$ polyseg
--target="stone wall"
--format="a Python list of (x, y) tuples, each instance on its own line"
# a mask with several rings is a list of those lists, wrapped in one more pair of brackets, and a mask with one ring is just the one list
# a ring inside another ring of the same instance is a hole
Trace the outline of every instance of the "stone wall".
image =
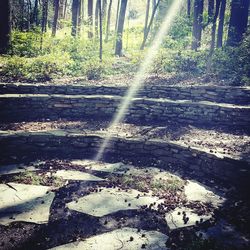
[[(71, 120), (84, 119), (88, 117), (95, 118), (103, 118), (107, 119), (113, 116), (122, 98), (118, 96), (102, 96), (56, 95), (2, 95), (0, 98), (0, 122), (9, 122), (34, 120), (43, 118), (55, 120), (62, 118)], [(156, 123), (163, 124), (169, 121), (194, 124), (209, 125), (218, 125), (225, 126), (236, 125), (240, 127), (248, 128), (250, 123), (250, 107), (225, 104), (218, 104), (203, 102), (181, 101), (174, 101), (162, 99), (135, 98), (133, 103), (126, 115), (126, 121), (131, 122), (149, 124)]]
[[(144, 141), (139, 139), (135, 139), (113, 138), (105, 153), (106, 159), (113, 157), (119, 161), (120, 157), (124, 160), (133, 162), (138, 165), (140, 162), (144, 167), (149, 166), (153, 162), (157, 162), (156, 166), (173, 171), (179, 171), (184, 176), (192, 176), (197, 179), (202, 180), (217, 180), (225, 182), (229, 184), (241, 185), (245, 185), (249, 182), (250, 172), (250, 167), (249, 163), (244, 162), (227, 158), (218, 158), (217, 156), (203, 152), (187, 147), (181, 146), (177, 144), (155, 140)], [(0, 163), (23, 162), (29, 160), (35, 160), (43, 158), (55, 158), (57, 157), (65, 159), (81, 159), (94, 157), (98, 149), (103, 138), (95, 134), (91, 135), (65, 134), (54, 132), (47, 133), (43, 132), (39, 132), (27, 133), (23, 132), (10, 135), (8, 133), (0, 135), (0, 142), (1, 146), (0, 157)]]
[[(159, 98), (167, 98), (175, 100), (182, 99), (182, 100), (203, 101), (219, 102), (223, 103), (244, 104), (250, 104), (250, 87), (238, 87), (216, 86), (198, 85), (200, 86), (176, 86), (160, 85), (148, 84), (138, 93), (138, 97)], [(22, 84), (0, 83), (0, 94), (15, 94), (13, 93), (22, 94), (55, 94), (78, 95), (97, 95), (101, 94), (108, 95), (118, 95), (122, 96), (126, 93), (127, 87), (122, 86), (116, 87), (112, 86), (82, 85), (69, 85), (35, 84)]]

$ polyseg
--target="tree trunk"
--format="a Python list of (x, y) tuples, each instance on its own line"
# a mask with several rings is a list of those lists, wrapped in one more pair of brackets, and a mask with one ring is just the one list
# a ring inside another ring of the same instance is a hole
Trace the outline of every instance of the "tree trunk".
[(115, 55), (122, 56), (122, 41), (123, 33), (125, 18), (127, 4), (127, 0), (121, 0), (121, 4), (120, 9), (118, 23), (117, 31), (116, 44), (115, 51)]
[(0, 3), (0, 43), (0, 54), (4, 54), (7, 53), (10, 43), (11, 28), (10, 11), (10, 4), (9, 0), (1, 0)]
[(215, 44), (216, 29), (217, 25), (217, 20), (219, 13), (221, 2), (221, 0), (216, 0), (216, 5), (215, 12), (213, 20), (212, 31), (211, 39), (210, 50), (210, 56), (212, 56), (214, 50)]
[(57, 26), (58, 22), (59, 10), (59, 0), (54, 0), (54, 15), (52, 27), (52, 36), (54, 37), (56, 34)]
[(72, 26), (71, 35), (75, 37), (77, 33), (77, 26), (78, 16), (79, 0), (73, 0), (72, 3)]
[(21, 26), (19, 26), (21, 31), (24, 31), (24, 20), (25, 10), (24, 6), (25, 8), (24, 0), (19, 0), (20, 8), (21, 14), (20, 12), (21, 16), (21, 20), (19, 24)]
[(47, 23), (48, 7), (48, 0), (43, 0), (42, 13), (42, 24), (41, 22), (42, 29), (42, 33), (46, 32), (47, 30)]
[(33, 13), (33, 17), (32, 24), (38, 26), (39, 25), (38, 14), (38, 0), (35, 0), (34, 5)]
[(215, 1), (213, 0), (208, 0), (208, 24), (212, 22), (214, 17), (214, 9)]
[(109, 37), (110, 29), (111, 16), (112, 4), (112, 0), (110, 0), (108, 9), (107, 22), (106, 29), (106, 33), (105, 42), (107, 42)]
[(146, 35), (147, 31), (148, 25), (149, 14), (150, 4), (150, 0), (147, 0), (146, 11), (145, 19), (144, 28), (144, 40)]
[(227, 45), (232, 46), (237, 46), (242, 41), (244, 33), (246, 32), (247, 28), (248, 18), (248, 14), (249, 4), (250, 0), (232, 0), (231, 5), (231, 13), (229, 25), (228, 36)]
[(194, 17), (193, 26), (192, 43), (192, 48), (193, 50), (197, 50), (200, 47), (201, 43), (202, 30), (203, 20), (203, 14), (204, 0), (195, 0), (194, 3)]
[(117, 7), (116, 18), (115, 31), (116, 32), (117, 32), (118, 24), (119, 15), (120, 5), (120, 1), (122, 0), (118, 0)]
[(143, 41), (140, 48), (142, 51), (144, 48), (146, 43), (150, 30), (153, 23), (154, 18), (158, 7), (159, 6), (160, 0), (158, 0), (158, 1), (154, 7), (150, 21), (145, 34), (144, 37)]
[(106, 20), (107, 10), (107, 0), (103, 0), (102, 9), (102, 20)]
[(28, 14), (27, 26), (28, 32), (30, 29), (30, 27), (32, 23), (32, 7), (31, 0), (28, 0), (28, 11), (27, 16)]
[(102, 61), (103, 45), (102, 38), (103, 31), (102, 18), (103, 18), (102, 15), (102, 7), (101, 0), (98, 0), (99, 4), (98, 3), (99, 7), (99, 21), (100, 31), (100, 35), (99, 44), (100, 42), (99, 49), (99, 57), (101, 63)]
[(82, 0), (79, 0), (78, 11), (78, 17), (77, 28), (78, 36), (80, 36), (82, 23), (82, 4), (83, 4)]
[(63, 18), (66, 19), (67, 9), (67, 5), (68, 1), (66, 0), (65, 0), (64, 9)]
[(98, 37), (98, 28), (99, 14), (99, 8), (100, 10), (99, 6), (100, 2), (99, 0), (96, 1), (95, 12), (95, 37)]
[(89, 28), (88, 33), (88, 38), (91, 38), (89, 39), (93, 38), (93, 0), (88, 0), (88, 24)]
[(217, 48), (221, 48), (223, 44), (223, 40), (224, 24), (225, 13), (226, 5), (226, 0), (221, 0), (221, 4), (219, 18), (218, 32), (217, 37)]
[(191, 16), (191, 0), (187, 0), (187, 15), (189, 19)]

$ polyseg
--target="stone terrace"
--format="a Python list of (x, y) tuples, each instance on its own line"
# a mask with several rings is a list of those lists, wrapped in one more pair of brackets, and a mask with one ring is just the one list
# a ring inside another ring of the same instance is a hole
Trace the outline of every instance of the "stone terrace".
[[(250, 88), (204, 85), (186, 86), (173, 86), (161, 84), (146, 84), (133, 101), (127, 113), (124, 121), (110, 131), (108, 126), (120, 103), (126, 91), (126, 86), (115, 86), (107, 84), (101, 86), (85, 83), (68, 85), (36, 84), (14, 84), (0, 83), (0, 163), (4, 172), (4, 179), (12, 181), (12, 174), (17, 173), (20, 165), (13, 165), (9, 168), (7, 164), (29, 164), (28, 169), (20, 167), (24, 171), (39, 171), (34, 163), (29, 163), (37, 160), (50, 161), (56, 158), (62, 160), (64, 164), (75, 159), (86, 161), (94, 158), (101, 143), (107, 133), (112, 133), (112, 139), (105, 152), (102, 164), (131, 164), (148, 172), (153, 165), (160, 171), (168, 171), (185, 179), (191, 178), (219, 191), (232, 186), (238, 190), (245, 190), (249, 187), (250, 167), (250, 132), (249, 128), (250, 116)], [(73, 164), (64, 169), (67, 173), (57, 172), (58, 176), (62, 176), (71, 181), (77, 181), (76, 175), (80, 178), (77, 183), (63, 186), (54, 196), (50, 195), (44, 203), (49, 204), (53, 201), (52, 207), (58, 209), (56, 203), (61, 196), (69, 200), (64, 211), (56, 212), (64, 216), (70, 211), (77, 211), (76, 218), (90, 222), (100, 223), (100, 230), (97, 236), (92, 237), (95, 233), (89, 235), (84, 232), (81, 237), (89, 239), (86, 243), (80, 241), (79, 246), (88, 249), (98, 249), (89, 247), (99, 241), (109, 242), (113, 237), (112, 233), (118, 234), (125, 249), (137, 249), (144, 248), (145, 242), (134, 228), (139, 228), (137, 223), (126, 224), (122, 227), (112, 222), (114, 218), (106, 218), (111, 212), (103, 213), (99, 222), (96, 218), (97, 215), (82, 210), (82, 206), (73, 203), (85, 202), (95, 189), (89, 192), (86, 188), (95, 187), (97, 182), (107, 182), (107, 176), (98, 167), (90, 171), (84, 162), (84, 169), (80, 169)], [(162, 249), (171, 234), (165, 229), (159, 229), (160, 233), (156, 233), (157, 226), (150, 231), (148, 227), (140, 229), (146, 229), (143, 235), (147, 235), (149, 249)], [(189, 207), (180, 207), (176, 205), (169, 210), (165, 218), (176, 216), (185, 210), (190, 220), (198, 215)], [(113, 199), (112, 195), (124, 197), (122, 191), (105, 184), (100, 184), (101, 188), (108, 187), (111, 191), (100, 190), (107, 199)], [(64, 240), (51, 241), (47, 244), (41, 244), (41, 249), (51, 248), (72, 241), (66, 235)], [(57, 215), (52, 213), (45, 223), (55, 226)], [(9, 181), (10, 186), (17, 190), (33, 189), (32, 185), (28, 187), (19, 186)], [(179, 225), (178, 229), (184, 226), (176, 220), (174, 224), (167, 220), (167, 224), (171, 231), (176, 229), (174, 225)], [(150, 203), (138, 203), (134, 209), (155, 203), (149, 195)], [(116, 249), (120, 247), (119, 239), (116, 243), (112, 241), (110, 249)], [(88, 203), (99, 204), (99, 198), (92, 197)], [(124, 210), (124, 204), (117, 203), (117, 211)], [(192, 223), (183, 221), (191, 227), (195, 225), (197, 218)], [(159, 248), (153, 248), (155, 239), (159, 244)], [(61, 247), (68, 249), (74, 247), (70, 244)], [(53, 176), (53, 172), (46, 168), (47, 174)], [(197, 217), (200, 221), (210, 219), (205, 217)], [(47, 186), (40, 193), (49, 191)], [(139, 172), (130, 172), (137, 177)], [(44, 211), (48, 212), (48, 208), (42, 207)], [(82, 171), (88, 171), (81, 177)], [(73, 194), (78, 194), (76, 201)], [(65, 224), (63, 217), (59, 220)], [(99, 167), (101, 163), (93, 163)], [(122, 170), (126, 177), (128, 173)], [(123, 217), (129, 216), (124, 212)], [(149, 172), (139, 174), (143, 176)], [(158, 224), (164, 223), (160, 219)], [(5, 218), (2, 223), (9, 220)], [(101, 212), (104, 207), (100, 206)], [(138, 217), (142, 216), (139, 211)], [(243, 245), (248, 244), (245, 240)], [(51, 168), (55, 169), (52, 163)], [(223, 194), (220, 199), (224, 199)], [(131, 198), (121, 198), (126, 200)]]

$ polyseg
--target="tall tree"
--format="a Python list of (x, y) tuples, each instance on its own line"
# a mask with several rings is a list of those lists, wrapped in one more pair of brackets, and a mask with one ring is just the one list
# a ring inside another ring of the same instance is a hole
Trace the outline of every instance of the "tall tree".
[(123, 33), (125, 18), (126, 11), (127, 5), (127, 0), (121, 0), (120, 10), (119, 15), (117, 31), (116, 44), (115, 51), (115, 55), (122, 56), (122, 52), (123, 42), (122, 44)]
[(102, 62), (103, 46), (103, 42), (102, 38), (103, 34), (103, 31), (102, 18), (103, 20), (102, 13), (103, 15), (102, 11), (102, 7), (101, 0), (96, 0), (100, 3), (98, 4), (99, 8), (99, 21), (100, 31), (99, 38), (100, 36), (99, 41), (99, 56), (100, 62)]
[(191, 15), (191, 0), (187, 0), (187, 15), (189, 19)]
[(67, 14), (67, 10), (68, 2), (69, 1), (65, 0), (63, 14), (63, 18), (65, 19)]
[(93, 0), (88, 0), (88, 27), (89, 25), (88, 36), (89, 38), (93, 38)]
[(38, 5), (39, 1), (37, 0), (35, 0), (34, 4), (33, 15), (33, 20), (32, 24), (38, 26), (39, 25), (38, 10)]
[(119, 15), (120, 5), (120, 1), (122, 0), (118, 0), (117, 5), (116, 17), (115, 30), (116, 31), (117, 31), (118, 23)]
[(192, 49), (195, 50), (196, 50), (200, 47), (201, 43), (202, 30), (203, 22), (203, 14), (204, 0), (195, 0), (194, 3), (194, 17), (193, 24), (192, 41)]
[(43, 0), (42, 5), (42, 20), (41, 25), (42, 33), (46, 32), (47, 31), (47, 27), (48, 13), (48, 0)]
[(105, 41), (106, 42), (108, 41), (110, 30), (111, 16), (112, 4), (112, 0), (110, 0), (109, 3), (107, 18), (106, 32)]
[(229, 25), (228, 36), (227, 44), (230, 46), (236, 46), (241, 42), (243, 38), (243, 34), (245, 33), (247, 29), (248, 17), (248, 13), (250, 0), (232, 0), (231, 3), (231, 13)]
[(77, 28), (78, 16), (79, 0), (73, 0), (72, 3), (72, 27), (71, 34), (72, 36), (76, 36), (77, 32)]
[(55, 36), (56, 34), (57, 26), (58, 22), (59, 10), (59, 0), (54, 0), (54, 14), (52, 28), (52, 36)]
[(77, 32), (79, 36), (81, 32), (82, 20), (82, 10), (83, 0), (79, 0), (78, 11), (78, 15), (77, 28)]
[(208, 0), (208, 23), (211, 23), (213, 20), (214, 14), (215, 0)]
[(11, 28), (10, 13), (10, 4), (9, 0), (1, 0), (0, 3), (0, 43), (0, 54), (2, 54), (6, 53), (9, 47), (10, 43)]
[(100, 1), (98, 0), (96, 1), (95, 12), (95, 37), (98, 37), (98, 27), (99, 23), (98, 22), (99, 18), (99, 14), (100, 6), (99, 8)]
[(150, 20), (150, 21), (146, 30), (146, 32), (144, 36), (143, 41), (140, 48), (142, 50), (144, 49), (148, 36), (153, 23), (154, 18), (158, 7), (160, 3), (160, 0), (158, 0), (158, 1), (154, 7)]
[(211, 39), (210, 50), (210, 56), (212, 55), (214, 50), (215, 44), (216, 30), (217, 24), (217, 20), (219, 13), (221, 2), (221, 0), (216, 0), (215, 14), (214, 15), (212, 29)]
[(147, 0), (146, 11), (145, 19), (144, 28), (144, 39), (145, 37), (147, 32), (148, 24), (149, 15), (150, 5), (150, 0)]
[(223, 40), (224, 24), (225, 15), (226, 5), (226, 0), (221, 0), (221, 4), (219, 16), (219, 21), (217, 37), (217, 48), (221, 48), (223, 44)]

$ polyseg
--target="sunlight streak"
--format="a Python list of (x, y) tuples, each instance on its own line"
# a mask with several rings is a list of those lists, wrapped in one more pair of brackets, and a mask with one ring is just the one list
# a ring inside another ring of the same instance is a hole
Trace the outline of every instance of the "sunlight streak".
[(142, 62), (138, 72), (135, 76), (133, 83), (129, 88), (120, 105), (117, 112), (114, 117), (110, 125), (103, 141), (96, 156), (95, 157), (95, 161), (99, 161), (102, 157), (105, 150), (109, 143), (112, 136), (111, 132), (113, 127), (117, 126), (117, 124), (123, 120), (129, 107), (133, 101), (133, 99), (143, 84), (150, 70), (152, 64), (164, 39), (164, 38), (169, 31), (173, 22), (175, 17), (176, 17), (180, 10), (183, 2), (183, 0), (175, 0), (172, 4), (164, 19), (164, 20), (161, 26), (145, 56)]

